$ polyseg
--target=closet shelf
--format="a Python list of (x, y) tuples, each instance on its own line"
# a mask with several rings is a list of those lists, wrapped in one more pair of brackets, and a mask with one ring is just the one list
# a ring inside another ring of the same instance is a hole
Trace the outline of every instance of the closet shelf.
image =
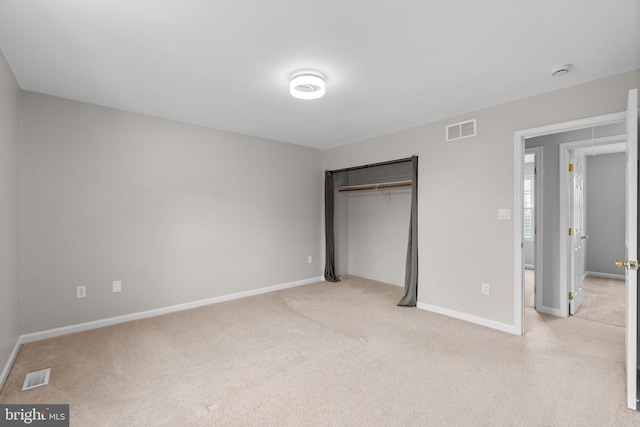
[(361, 191), (372, 190), (381, 190), (395, 188), (404, 187), (408, 187), (412, 186), (412, 181), (403, 181), (382, 183), (361, 185), (347, 186), (341, 187), (337, 190), (340, 192)]

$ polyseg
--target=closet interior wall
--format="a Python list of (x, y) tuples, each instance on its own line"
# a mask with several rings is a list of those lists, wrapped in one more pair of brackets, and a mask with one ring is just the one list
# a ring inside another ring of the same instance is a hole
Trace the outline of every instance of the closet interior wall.
[(374, 189), (359, 191), (340, 191), (340, 188), (364, 185), (406, 181), (411, 179), (411, 161), (335, 173), (334, 181), (335, 220), (336, 270), (337, 275), (351, 274), (400, 286), (404, 285), (411, 202), (412, 186), (378, 190)]

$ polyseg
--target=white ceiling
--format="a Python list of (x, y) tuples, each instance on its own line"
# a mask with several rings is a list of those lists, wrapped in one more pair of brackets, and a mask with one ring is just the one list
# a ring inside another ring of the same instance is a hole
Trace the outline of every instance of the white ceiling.
[[(332, 147), (575, 84), (640, 68), (640, 2), (636, 0), (323, 0), (0, 0), (0, 46), (22, 89), (317, 148)], [(311, 68), (327, 75), (327, 96), (314, 102), (295, 99), (288, 94), (288, 81), (292, 72)], [(563, 77), (550, 77), (551, 67), (571, 62), (575, 69)]]

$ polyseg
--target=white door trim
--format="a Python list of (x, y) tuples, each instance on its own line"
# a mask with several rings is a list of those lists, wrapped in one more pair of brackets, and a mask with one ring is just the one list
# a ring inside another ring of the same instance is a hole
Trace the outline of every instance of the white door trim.
[(544, 184), (544, 164), (543, 160), (544, 150), (543, 146), (525, 149), (525, 152), (535, 154), (535, 161), (534, 165), (535, 169), (534, 210), (534, 224), (535, 228), (534, 237), (534, 267), (535, 273), (534, 277), (535, 285), (535, 306), (538, 311), (543, 310), (543, 290), (542, 286), (543, 270), (543, 245), (544, 233), (543, 214), (542, 216), (544, 201), (543, 192)]
[(523, 216), (523, 202), (525, 138), (540, 136), (622, 121), (626, 120), (626, 112), (622, 112), (559, 123), (523, 130), (514, 132), (514, 204), (513, 208), (514, 216), (514, 322), (514, 330), (516, 334), (524, 335), (524, 308), (523, 289), (524, 283)]

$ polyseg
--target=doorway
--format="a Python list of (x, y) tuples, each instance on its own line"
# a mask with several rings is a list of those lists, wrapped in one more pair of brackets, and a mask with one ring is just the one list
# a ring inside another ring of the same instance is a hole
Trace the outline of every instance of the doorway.
[[(574, 170), (556, 181), (560, 187), (552, 197), (562, 194), (561, 199), (565, 200), (566, 223), (571, 235), (563, 238), (567, 240), (566, 272), (570, 295), (568, 302), (570, 316), (578, 313), (579, 317), (623, 327), (624, 323), (625, 300), (624, 275), (615, 266), (615, 261), (624, 258), (625, 162), (625, 135), (615, 135), (597, 141), (589, 140), (560, 144), (546, 149), (566, 150), (562, 162), (571, 164)], [(554, 292), (552, 287), (545, 289), (542, 284), (544, 258), (542, 254), (544, 230), (543, 221), (544, 215), (543, 172), (544, 146), (525, 149), (523, 199), (524, 307), (533, 308), (542, 313), (563, 316), (557, 307), (550, 307), (549, 296), (543, 294)], [(624, 131), (623, 126), (617, 125), (617, 129), (609, 127), (609, 133), (619, 133)], [(557, 215), (558, 209), (554, 208), (546, 214)], [(581, 305), (586, 294), (587, 305)], [(585, 282), (588, 290), (584, 290)]]
[[(572, 257), (576, 248), (583, 250), (586, 240), (586, 234), (582, 233), (584, 219), (577, 220), (572, 216), (572, 226), (574, 221), (578, 225), (571, 227), (568, 219), (571, 213), (575, 213), (575, 206), (568, 203), (569, 197), (575, 190), (570, 184), (581, 182), (567, 172), (568, 155), (580, 156), (581, 160), (573, 163), (583, 164), (586, 153), (582, 148), (601, 149), (605, 146), (626, 141), (625, 115), (621, 113), (539, 128), (528, 131), (529, 134), (519, 135), (521, 147), (518, 177), (518, 199), (522, 201), (522, 206), (517, 206), (521, 213), (513, 218), (521, 220), (517, 234), (524, 233), (524, 155), (538, 148), (539, 152), (535, 157), (537, 185), (536, 192), (540, 193), (535, 199), (536, 213), (534, 217), (536, 229), (535, 276), (535, 307), (538, 312), (563, 317), (569, 316), (571, 291), (577, 297), (581, 296), (579, 286), (584, 275), (583, 271), (584, 261), (583, 257)], [(569, 233), (578, 228), (578, 239), (570, 250)], [(519, 258), (518, 279), (523, 281), (525, 260)], [(523, 255), (526, 240), (523, 236), (519, 243), (518, 254)], [(516, 303), (515, 309), (523, 305), (522, 290)], [(573, 276), (578, 286), (575, 290), (569, 287)], [(524, 324), (524, 317), (519, 318)], [(519, 292), (516, 285), (515, 293)]]
[[(526, 140), (530, 138), (545, 137), (571, 131), (588, 132), (591, 128), (591, 139), (594, 139), (595, 127), (623, 122), (625, 129), (625, 141), (627, 148), (626, 163), (625, 198), (626, 202), (625, 215), (625, 238), (626, 242), (625, 257), (621, 264), (625, 267), (626, 309), (625, 335), (626, 339), (626, 363), (627, 407), (637, 409), (638, 380), (640, 371), (638, 363), (638, 294), (637, 289), (638, 281), (637, 270), (638, 246), (638, 118), (637, 89), (629, 90), (627, 111), (515, 132), (515, 184), (514, 224), (515, 228), (514, 243), (514, 272), (515, 276), (514, 299), (514, 329), (524, 335), (524, 311), (523, 288), (524, 279), (523, 228), (524, 157)], [(560, 222), (566, 221), (566, 212), (563, 212), (555, 227), (547, 227), (547, 223), (554, 219), (554, 215), (545, 215), (545, 234), (549, 234), (552, 229), (551, 238), (556, 242), (564, 242), (563, 250), (545, 251), (545, 256), (563, 258), (556, 269), (545, 265), (545, 276), (543, 282), (543, 290), (549, 290), (552, 295), (550, 308), (558, 310), (560, 316), (567, 317), (569, 312), (568, 295), (567, 241), (566, 236), (568, 228), (561, 229)], [(552, 173), (560, 178), (566, 165), (559, 162), (554, 163), (555, 168), (545, 165), (545, 180)], [(590, 138), (586, 137), (561, 141), (567, 142)], [(558, 197), (558, 208), (565, 210)], [(545, 150), (545, 152), (561, 152), (565, 150)], [(545, 206), (547, 213), (549, 208)]]
[[(560, 165), (567, 165), (561, 169), (560, 189), (560, 199), (565, 201), (560, 206), (560, 230), (568, 230), (568, 235), (561, 239), (560, 250), (567, 257), (561, 257), (561, 277), (566, 277), (568, 285), (568, 314), (625, 327), (625, 320), (623, 315), (626, 298), (625, 286), (614, 280), (607, 281), (600, 278), (623, 279), (625, 274), (615, 267), (616, 260), (624, 259), (625, 237), (626, 136), (623, 126), (614, 123), (608, 128), (621, 128), (610, 136), (560, 144)], [(593, 297), (594, 292), (604, 292), (602, 300), (611, 303), (598, 306)], [(607, 316), (606, 309), (615, 311), (618, 315)], [(585, 289), (585, 282), (590, 283), (589, 290)], [(587, 297), (587, 305), (581, 306)], [(610, 284), (612, 289), (607, 289), (606, 284)]]

